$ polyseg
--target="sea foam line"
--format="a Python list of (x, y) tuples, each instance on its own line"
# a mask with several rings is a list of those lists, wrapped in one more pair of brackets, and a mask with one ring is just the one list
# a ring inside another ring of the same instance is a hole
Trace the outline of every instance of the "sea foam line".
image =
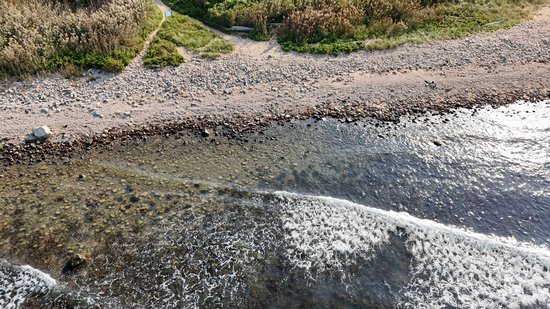
[(305, 199), (322, 201), (328, 205), (339, 205), (352, 208), (364, 212), (368, 212), (391, 219), (396, 224), (406, 224), (417, 228), (428, 229), (433, 229), (463, 237), (476, 240), (483, 242), (505, 247), (516, 250), (534, 254), (548, 258), (550, 258), (550, 248), (540, 245), (519, 241), (512, 236), (506, 237), (490, 234), (489, 235), (467, 230), (462, 228), (437, 222), (432, 220), (419, 218), (412, 215), (406, 212), (398, 212), (391, 210), (384, 210), (355, 203), (347, 200), (326, 196), (307, 195), (283, 191), (276, 191), (272, 193), (276, 196), (289, 197), (295, 199)]

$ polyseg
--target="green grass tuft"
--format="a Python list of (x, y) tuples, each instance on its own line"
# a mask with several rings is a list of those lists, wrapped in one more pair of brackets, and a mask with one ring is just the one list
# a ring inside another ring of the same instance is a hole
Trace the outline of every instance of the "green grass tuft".
[(175, 44), (169, 41), (156, 37), (151, 41), (150, 46), (145, 55), (143, 61), (144, 65), (149, 66), (177, 66), (185, 61), (184, 57), (180, 55)]
[(230, 53), (234, 48), (231, 43), (210, 31), (204, 24), (190, 17), (175, 13), (172, 16), (167, 18), (167, 20), (163, 25), (157, 34), (159, 38), (171, 42), (203, 57), (208, 58), (216, 58), (223, 54)]

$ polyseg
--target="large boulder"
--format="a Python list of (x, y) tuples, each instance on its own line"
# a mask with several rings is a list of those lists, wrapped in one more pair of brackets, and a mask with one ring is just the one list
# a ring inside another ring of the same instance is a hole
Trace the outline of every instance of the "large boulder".
[(52, 134), (52, 131), (46, 126), (42, 126), (33, 129), (31, 134), (30, 134), (26, 137), (27, 141), (41, 140), (45, 140), (49, 138)]
[(41, 139), (46, 139), (50, 137), (52, 135), (52, 131), (46, 126), (43, 126), (33, 129), (33, 134), (36, 138)]

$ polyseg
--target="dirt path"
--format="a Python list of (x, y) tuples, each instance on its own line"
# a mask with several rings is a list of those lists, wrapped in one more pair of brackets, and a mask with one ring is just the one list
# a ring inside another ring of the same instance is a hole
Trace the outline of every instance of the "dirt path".
[(165, 15), (165, 11), (170, 9), (159, 0), (155, 0), (155, 3), (159, 8), (162, 12), (162, 18), (159, 24), (156, 29), (149, 34), (144, 43), (144, 45), (141, 51), (130, 63), (127, 67), (127, 69), (130, 69), (138, 67), (143, 66), (143, 58), (145, 54), (149, 48), (152, 40), (158, 32), (160, 28), (165, 21), (166, 19)]
[(241, 54), (254, 57), (276, 56), (286, 54), (281, 48), (277, 41), (273, 38), (269, 41), (256, 41), (244, 38), (237, 35), (230, 35), (222, 32), (212, 28), (208, 28), (214, 33), (231, 42), (235, 45), (235, 52)]
[(155, 3), (163, 13), (163, 20), (165, 19), (165, 15), (164, 13), (171, 10), (170, 7), (169, 7), (160, 0), (155, 0)]
[[(230, 42), (234, 44), (235, 52), (241, 54), (254, 57), (257, 56), (263, 56), (272, 55), (270, 56), (281, 55), (284, 53), (275, 39), (268, 41), (257, 41), (246, 39), (236, 35), (230, 35), (216, 29), (207, 26), (210, 31)], [(195, 57), (193, 54), (182, 47), (177, 47), (178, 51), (186, 60), (190, 60)], [(164, 12), (171, 10), (169, 7), (160, 0), (155, 0), (156, 5)], [(163, 15), (163, 22), (165, 18), (164, 13)]]
[[(154, 0), (156, 6), (161, 10), (162, 14), (162, 19), (157, 28), (152, 32), (148, 36), (145, 41), (144, 46), (138, 56), (134, 58), (128, 66), (127, 69), (130, 68), (143, 67), (143, 58), (145, 54), (149, 48), (152, 40), (156, 35), (166, 20), (166, 12), (172, 10), (160, 0)], [(188, 60), (193, 57), (191, 53), (187, 52), (184, 48), (178, 47), (177, 50), (184, 58)]]
[[(118, 74), (90, 73), (79, 79), (69, 80), (59, 76), (52, 76), (20, 82), (0, 83), (0, 143), (21, 143), (34, 126), (49, 125), (54, 132), (53, 141), (76, 140), (103, 133), (106, 129), (114, 127), (129, 129), (166, 122), (174, 123), (188, 121), (199, 123), (216, 118), (223, 122), (263, 122), (271, 119), (314, 114), (328, 114), (340, 116), (372, 116), (385, 119), (394, 118), (404, 113), (431, 109), (444, 110), (459, 106), (469, 106), (477, 104), (507, 104), (519, 99), (536, 100), (550, 97), (550, 23), (549, 8), (545, 7), (533, 20), (509, 29), (479, 34), (459, 40), (435, 42), (422, 45), (406, 45), (393, 50), (357, 53), (337, 57), (327, 56), (316, 56), (282, 52), (275, 42), (255, 42), (220, 34), (236, 43), (236, 51), (215, 61), (193, 58), (178, 68), (147, 69), (141, 65), (143, 52), (126, 70)], [(160, 1), (159, 6), (166, 9)]]

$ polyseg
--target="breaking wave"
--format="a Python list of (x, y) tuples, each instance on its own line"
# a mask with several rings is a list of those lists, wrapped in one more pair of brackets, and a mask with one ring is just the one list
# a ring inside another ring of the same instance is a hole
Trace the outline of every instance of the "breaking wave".
[[(100, 304), (100, 308), (187, 308), (240, 307), (255, 308), (300, 305), (319, 307), (350, 306), (367, 307), (371, 306), (411, 308), (458, 307), (509, 308), (548, 307), (550, 303), (550, 249), (519, 242), (513, 239), (481, 234), (427, 220), (417, 218), (405, 213), (382, 210), (328, 197), (310, 196), (284, 192), (243, 192), (237, 195), (214, 198), (211, 203), (224, 203), (224, 210), (201, 215), (188, 208), (179, 209), (166, 216), (147, 237), (114, 244), (103, 256), (99, 256), (86, 271), (88, 275), (77, 280), (74, 290), (63, 290), (68, 296), (45, 297), (58, 283), (48, 275), (28, 266), (14, 266), (4, 261), (0, 262), (0, 308), (17, 309), (26, 299), (43, 297), (42, 305), (51, 306), (69, 298), (74, 308), (84, 308)], [(93, 301), (88, 291), (95, 291)]]
[(13, 265), (4, 260), (0, 260), (0, 308), (9, 309), (15, 309), (25, 302), (25, 300), (31, 297), (39, 297), (44, 295), (51, 291), (52, 287), (56, 286), (56, 281), (47, 274), (31, 267), (27, 265), (17, 266), (19, 265)]
[(520, 243), (510, 238), (503, 238), (476, 233), (430, 221), (416, 218), (406, 213), (381, 210), (327, 197), (304, 196), (278, 191), (282, 206), (287, 214), (285, 221), (287, 256), (296, 267), (323, 269), (329, 266), (344, 269), (347, 263), (352, 263), (360, 257), (372, 258), (376, 248), (387, 244), (392, 234), (404, 236), (406, 246), (412, 256), (411, 279), (398, 293), (398, 304), (407, 307), (425, 307), (429, 308), (445, 306), (466, 307), (497, 307), (550, 306), (550, 251), (546, 248)]

